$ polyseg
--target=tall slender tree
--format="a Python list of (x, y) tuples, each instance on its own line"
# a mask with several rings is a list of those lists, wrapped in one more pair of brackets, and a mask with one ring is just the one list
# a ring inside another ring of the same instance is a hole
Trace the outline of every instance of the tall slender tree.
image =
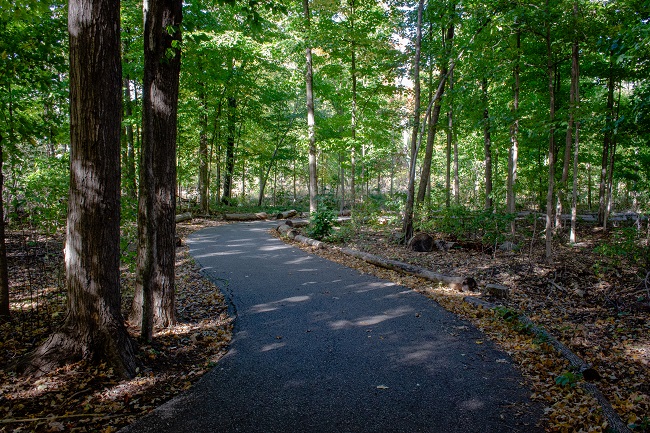
[(2, 169), (3, 163), (2, 136), (0, 133), (0, 320), (7, 320), (10, 316), (9, 289), (8, 272), (6, 248), (5, 237), (4, 208), (3, 191), (3, 183), (4, 179)]
[(140, 189), (138, 219), (138, 251), (136, 291), (131, 312), (131, 320), (141, 325), (141, 339), (151, 341), (154, 325), (165, 327), (175, 323), (175, 245), (177, 107), (181, 53), (182, 0), (150, 0), (144, 2), (144, 32), (145, 44), (144, 51), (143, 110), (143, 134), (140, 176)]
[(305, 24), (305, 30), (307, 35), (305, 52), (306, 58), (306, 71), (305, 76), (308, 132), (309, 150), (309, 193), (310, 213), (314, 213), (317, 209), (318, 182), (317, 163), (317, 155), (315, 129), (314, 100), (313, 91), (313, 75), (312, 52), (310, 33), (311, 23), (311, 14), (309, 6), (309, 0), (303, 0), (303, 9)]
[(120, 58), (119, 15), (119, 0), (69, 0), (68, 25), (70, 46), (70, 184), (65, 253), (66, 285), (68, 294), (66, 319), (62, 327), (28, 357), (25, 367), (30, 372), (43, 372), (72, 360), (106, 361), (119, 375), (130, 376), (135, 373), (135, 358), (120, 310), (120, 148), (122, 79)]

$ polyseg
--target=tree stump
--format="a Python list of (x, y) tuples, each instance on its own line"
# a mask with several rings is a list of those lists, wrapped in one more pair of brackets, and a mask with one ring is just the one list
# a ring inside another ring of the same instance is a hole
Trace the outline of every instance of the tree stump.
[(429, 252), (433, 251), (434, 241), (433, 237), (426, 233), (418, 233), (411, 238), (408, 243), (408, 247), (413, 251), (418, 252)]

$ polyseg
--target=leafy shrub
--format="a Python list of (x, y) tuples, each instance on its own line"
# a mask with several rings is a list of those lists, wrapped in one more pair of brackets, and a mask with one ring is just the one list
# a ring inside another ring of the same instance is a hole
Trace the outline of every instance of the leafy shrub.
[(611, 239), (596, 247), (594, 251), (604, 257), (612, 261), (613, 266), (619, 266), (623, 257), (634, 265), (642, 266), (650, 270), (650, 245), (642, 239), (641, 232), (635, 227), (626, 227), (618, 229), (612, 233)]
[(307, 229), (307, 234), (312, 238), (319, 240), (321, 240), (327, 237), (331, 234), (337, 218), (336, 213), (331, 210), (326, 206), (320, 206), (316, 212), (310, 217), (310, 223)]

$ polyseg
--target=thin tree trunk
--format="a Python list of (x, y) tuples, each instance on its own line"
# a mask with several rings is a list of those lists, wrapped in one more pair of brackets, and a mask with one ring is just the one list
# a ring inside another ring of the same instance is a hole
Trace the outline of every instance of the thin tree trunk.
[(232, 196), (233, 174), (234, 174), (235, 158), (236, 122), (236, 116), (237, 102), (236, 98), (232, 96), (228, 98), (228, 124), (226, 142), (226, 155), (222, 202), (224, 204), (230, 204), (230, 200)]
[[(313, 85), (312, 51), (311, 44), (311, 36), (309, 34), (307, 38), (306, 59), (306, 72), (305, 76), (306, 88), (306, 97), (307, 113), (309, 148), (309, 191), (310, 213), (316, 212), (317, 208), (318, 183), (317, 162), (317, 153), (315, 141), (315, 123), (314, 108)], [(303, 6), (306, 29), (308, 34), (310, 31), (310, 20), (309, 0), (303, 0)]]
[(177, 107), (181, 58), (179, 45), (181, 38), (182, 3), (178, 0), (144, 3), (144, 40), (143, 125), (142, 160), (140, 172), (140, 189), (138, 223), (138, 235), (139, 243), (137, 265), (136, 290), (131, 310), (130, 321), (141, 325), (141, 338), (147, 342), (152, 340), (154, 326), (166, 327), (176, 323), (175, 300), (175, 259), (176, 169)]
[[(451, 176), (452, 154), (453, 130), (453, 96), (450, 100), (449, 109), (447, 114), (448, 120), (446, 156), (446, 207), (449, 208), (451, 204)], [(449, 81), (449, 88), (451, 94), (453, 91), (453, 74), (450, 74)]]
[[(516, 43), (517, 53), (513, 70), (513, 107), (512, 112), (513, 118), (513, 122), (510, 128), (510, 140), (511, 144), (508, 156), (508, 167), (506, 191), (507, 196), (506, 201), (507, 212), (513, 214), (516, 212), (516, 187), (519, 143), (519, 106), (520, 84), (520, 70), (521, 30), (518, 23), (516, 22), (517, 29), (516, 34)], [(514, 218), (511, 224), (511, 231), (514, 236), (516, 229), (516, 223)]]
[[(356, 47), (353, 40), (351, 50), (351, 73), (352, 85), (351, 118), (351, 141), (352, 139), (351, 152), (350, 191), (351, 208), (355, 206), (356, 198), (356, 184), (355, 180), (356, 174), (356, 149), (357, 145), (356, 141), (357, 121), (357, 86), (356, 63)], [(352, 15), (354, 15), (354, 0), (351, 1)], [(352, 31), (354, 33), (354, 21), (351, 21)]]
[(485, 160), (485, 208), (488, 209), (492, 208), (493, 204), (492, 193), (492, 161), (490, 121), (489, 117), (488, 98), (487, 79), (483, 78), (481, 84), (484, 108), (483, 115), (484, 154)]
[(136, 198), (137, 194), (136, 172), (135, 165), (135, 144), (133, 126), (131, 118), (133, 113), (132, 106), (130, 86), (130, 80), (127, 75), (124, 80), (124, 110), (127, 121), (125, 127), (127, 146), (126, 163), (127, 193), (132, 198)]
[[(616, 150), (617, 145), (616, 140), (616, 135), (617, 134), (613, 133), (610, 148), (610, 157), (608, 163), (608, 174), (606, 186), (606, 206), (604, 218), (603, 223), (603, 229), (607, 231), (607, 222), (612, 209), (613, 180), (613, 175), (614, 171)], [(617, 110), (616, 117), (613, 121), (618, 121), (620, 107), (620, 103), (621, 91), (619, 87), (619, 93), (617, 105)]]
[[(422, 171), (418, 188), (417, 203), (423, 203), (425, 199), (427, 188), (429, 185), (431, 173), (431, 167), (433, 152), (433, 147), (441, 109), (440, 99), (445, 89), (445, 84), (450, 74), (449, 68), (445, 65), (441, 70), (436, 94), (430, 97), (429, 105), (434, 102), (433, 111), (428, 121), (428, 126), (427, 141), (425, 150), (425, 154), (422, 166)], [(454, 26), (452, 25), (445, 31), (443, 28), (443, 39), (446, 50), (450, 52), (450, 47), (446, 46), (447, 43), (451, 44), (454, 36)], [(435, 97), (435, 102), (432, 101)]]
[(415, 178), (418, 147), (418, 132), (420, 121), (420, 58), (421, 54), (422, 22), (424, 0), (419, 0), (418, 4), (418, 8), (415, 49), (413, 81), (414, 81), (414, 109), (413, 126), (410, 147), (410, 165), (408, 185), (407, 199), (403, 224), (403, 242), (407, 243), (413, 235), (413, 220), (415, 189)]
[(612, 146), (612, 140), (613, 134), (612, 125), (614, 114), (614, 87), (613, 56), (610, 55), (609, 75), (608, 80), (607, 112), (601, 161), (600, 181), (599, 190), (599, 200), (598, 221), (600, 225), (605, 225), (605, 220), (607, 193), (607, 168), (609, 164), (610, 154), (610, 150)]
[(452, 139), (453, 139), (453, 168), (454, 184), (453, 188), (454, 194), (454, 201), (456, 205), (460, 205), (460, 192), (459, 169), (459, 156), (458, 141), (456, 132), (454, 131)]
[(20, 368), (30, 373), (44, 373), (65, 363), (84, 359), (94, 362), (107, 362), (117, 375), (128, 377), (134, 375), (136, 364), (133, 349), (120, 312), (120, 152), (122, 81), (120, 54), (119, 15), (119, 0), (70, 0), (68, 17), (70, 64), (70, 182), (65, 257), (67, 297), (67, 315), (62, 327), (24, 361)]
[[(576, 243), (577, 204), (578, 171), (579, 157), (579, 134), (580, 122), (576, 120), (575, 125), (574, 150), (573, 159), (573, 177), (572, 190), (571, 213), (570, 244)], [(577, 39), (574, 39), (572, 47), (572, 66), (571, 71), (572, 97), (573, 101), (571, 118), (573, 119), (580, 105), (579, 92), (579, 81), (580, 77), (579, 64), (579, 47)], [(578, 7), (576, 2), (573, 6), (574, 17), (578, 16)]]
[[(554, 137), (555, 129), (554, 125), (555, 117), (555, 66), (553, 62), (552, 53), (550, 29), (550, 23), (546, 22), (547, 69), (549, 84), (549, 97), (550, 101), (549, 118), (550, 129), (549, 134), (548, 167), (548, 183), (546, 207), (545, 244), (545, 257), (547, 262), (552, 262), (553, 256), (552, 248), (553, 228), (553, 202), (555, 171), (555, 146)], [(549, 0), (546, 0), (546, 7), (549, 8)]]
[(208, 165), (209, 161), (208, 148), (208, 114), (207, 99), (205, 91), (205, 84), (201, 82), (199, 85), (200, 88), (199, 97), (201, 108), (199, 119), (200, 121), (199, 148), (198, 156), (199, 158), (199, 206), (202, 213), (208, 216), (209, 212), (209, 205), (208, 188), (209, 184), (208, 175)]
[(3, 158), (2, 136), (0, 133), (0, 322), (4, 320), (8, 320), (10, 316), (9, 287), (8, 270), (5, 237), (4, 208), (3, 191), (4, 179), (2, 170)]

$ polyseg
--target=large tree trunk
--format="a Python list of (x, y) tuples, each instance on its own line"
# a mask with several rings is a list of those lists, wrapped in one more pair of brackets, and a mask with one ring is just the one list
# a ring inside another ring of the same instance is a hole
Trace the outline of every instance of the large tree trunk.
[(484, 178), (485, 182), (485, 208), (488, 209), (492, 208), (493, 204), (492, 193), (492, 162), (491, 139), (491, 129), (489, 117), (487, 79), (483, 77), (481, 84), (484, 108), (483, 113), (483, 123), (484, 145), (485, 169), (485, 174)]
[[(308, 33), (306, 52), (306, 72), (305, 76), (306, 88), (306, 97), (307, 113), (309, 148), (309, 193), (310, 213), (316, 212), (317, 208), (318, 183), (317, 162), (317, 153), (315, 141), (315, 122), (314, 109), (313, 86), (313, 76), (311, 38)], [(303, 9), (307, 32), (310, 33), (310, 19), (309, 0), (303, 0)]]
[(4, 210), (3, 189), (3, 180), (4, 180), (2, 171), (3, 159), (2, 136), (0, 134), (0, 321), (9, 319), (10, 315), (9, 293), (8, 270), (5, 237)]
[[(511, 144), (508, 156), (508, 167), (506, 193), (506, 202), (507, 212), (513, 214), (516, 212), (516, 194), (515, 189), (516, 185), (518, 160), (519, 140), (519, 103), (520, 81), (520, 64), (519, 66), (521, 43), (521, 31), (518, 23), (514, 23), (517, 25), (516, 38), (516, 43), (517, 53), (513, 70), (513, 109), (512, 107), (513, 122), (510, 128), (510, 138)], [(516, 227), (514, 219), (511, 224), (511, 231), (514, 235)]]
[(420, 63), (421, 51), (422, 29), (422, 20), (424, 0), (419, 0), (418, 4), (418, 8), (415, 49), (413, 81), (414, 81), (414, 107), (413, 126), (410, 147), (410, 162), (408, 184), (407, 198), (404, 215), (402, 234), (404, 243), (408, 242), (413, 235), (413, 216), (414, 208), (416, 167), (418, 148), (418, 133), (420, 122)]
[[(551, 262), (553, 257), (552, 250), (553, 226), (553, 202), (555, 174), (555, 144), (554, 137), (555, 129), (554, 125), (555, 117), (555, 65), (553, 61), (550, 30), (550, 23), (546, 22), (546, 29), (547, 67), (547, 71), (549, 82), (549, 97), (550, 101), (549, 118), (549, 122), (550, 128), (549, 133), (548, 166), (548, 184), (546, 204), (545, 246), (545, 257), (547, 262)], [(549, 0), (546, 0), (546, 6), (548, 9)]]
[(132, 322), (141, 324), (141, 338), (145, 341), (151, 341), (154, 326), (165, 327), (175, 324), (175, 244), (177, 108), (179, 81), (182, 4), (181, 0), (166, 0), (145, 3), (144, 14), (145, 24), (144, 35), (145, 43), (144, 52), (143, 135), (138, 224), (138, 236), (139, 240), (136, 289), (130, 317)]
[(119, 376), (132, 376), (135, 372), (135, 359), (133, 349), (120, 312), (120, 149), (122, 80), (120, 59), (119, 0), (69, 0), (68, 26), (70, 39), (70, 126), (71, 136), (69, 201), (65, 253), (66, 285), (68, 294), (66, 319), (62, 327), (30, 355), (22, 367), (32, 374), (46, 372), (67, 362), (85, 359), (94, 362), (107, 362)]

